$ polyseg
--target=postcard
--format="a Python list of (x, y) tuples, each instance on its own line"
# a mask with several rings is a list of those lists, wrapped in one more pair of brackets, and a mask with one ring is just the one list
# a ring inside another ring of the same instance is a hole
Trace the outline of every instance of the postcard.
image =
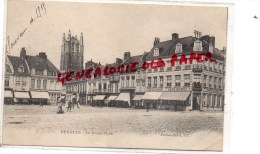
[(200, 4), (187, 5), (183, 3), (157, 2), (96, 2), (44, 1), (8, 0), (7, 7), (5, 49), (4, 62), (5, 60), (3, 95), (2, 101), (3, 109), (2, 144), (16, 146), (72, 147), (89, 148), (149, 149), (153, 150), (218, 151), (223, 151), (224, 123), (226, 107), (231, 102), (226, 102), (227, 70), (227, 44), (228, 22), (228, 6), (210, 4), (206, 5)]

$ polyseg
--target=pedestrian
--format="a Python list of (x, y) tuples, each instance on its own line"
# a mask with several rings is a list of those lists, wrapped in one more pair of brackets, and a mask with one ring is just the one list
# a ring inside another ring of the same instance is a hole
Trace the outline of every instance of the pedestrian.
[(147, 108), (146, 112), (149, 112), (149, 103), (146, 103), (146, 110)]
[(67, 113), (68, 111), (71, 112), (72, 107), (72, 103), (70, 99), (68, 103), (68, 108)]
[(43, 103), (40, 99), (40, 106), (38, 106), (43, 108)]
[(80, 107), (80, 103), (81, 102), (77, 101), (77, 106), (78, 110)]
[(69, 104), (68, 106), (68, 100), (64, 100), (67, 101), (65, 103), (65, 107), (68, 113), (68, 108)]
[(63, 114), (64, 112), (62, 108), (62, 102), (60, 97), (58, 97), (57, 100), (57, 114)]

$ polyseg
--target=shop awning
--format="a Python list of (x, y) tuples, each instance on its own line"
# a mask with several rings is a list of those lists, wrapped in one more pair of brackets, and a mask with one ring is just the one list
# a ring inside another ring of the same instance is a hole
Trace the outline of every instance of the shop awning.
[(118, 101), (124, 101), (128, 102), (129, 106), (131, 106), (130, 101), (130, 94), (128, 93), (120, 93), (118, 97), (115, 99)]
[(13, 96), (12, 91), (8, 90), (10, 91), (6, 91), (5, 89), (4, 94), (4, 98), (13, 98)]
[(96, 97), (95, 95), (93, 99), (96, 100), (104, 100), (105, 96), (106, 95), (96, 95)]
[(118, 97), (116, 96), (108, 96), (110, 97), (106, 100), (111, 100), (109, 101), (114, 100)]
[(186, 101), (188, 97), (190, 94), (190, 92), (163, 92), (159, 99), (164, 100), (171, 100), (182, 101)]
[(28, 92), (14, 92), (14, 97), (17, 98), (24, 98), (29, 99), (30, 97)]
[(159, 98), (162, 94), (162, 92), (146, 92), (142, 98), (144, 100), (158, 100)]
[(136, 96), (132, 99), (136, 101), (137, 101), (141, 100), (144, 95), (134, 95)]
[(29, 92), (31, 93), (31, 97), (37, 99), (49, 99), (49, 95), (48, 92), (44, 92), (34, 91)]

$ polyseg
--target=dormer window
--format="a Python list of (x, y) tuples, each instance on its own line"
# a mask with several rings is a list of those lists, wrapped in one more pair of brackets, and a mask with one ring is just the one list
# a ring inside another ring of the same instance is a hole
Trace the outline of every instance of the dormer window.
[(34, 75), (35, 75), (35, 69), (34, 67), (31, 71), (31, 74)]
[(159, 48), (155, 48), (154, 51), (154, 57), (159, 56)]
[(213, 53), (213, 44), (209, 44), (209, 52)]
[(176, 44), (175, 53), (182, 53), (182, 44), (181, 43), (178, 43)]
[(43, 72), (43, 75), (46, 76), (47, 76), (47, 72), (46, 68)]
[(202, 42), (200, 40), (196, 40), (194, 43), (193, 51), (202, 51)]
[(23, 66), (19, 66), (18, 71), (18, 72), (23, 73), (24, 71), (24, 67)]

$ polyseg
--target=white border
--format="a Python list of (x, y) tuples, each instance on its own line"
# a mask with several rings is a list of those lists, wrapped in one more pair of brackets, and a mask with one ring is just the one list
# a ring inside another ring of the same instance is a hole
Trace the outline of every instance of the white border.
[[(221, 1), (224, 3), (235, 3), (234, 13), (235, 17), (233, 26), (229, 24), (227, 54), (227, 56), (233, 58), (234, 61), (232, 61), (234, 73), (232, 73), (233, 77), (233, 80), (226, 78), (226, 83), (233, 83), (232, 89), (233, 93), (232, 104), (227, 104), (225, 112), (226, 113), (228, 106), (231, 107), (231, 113), (228, 118), (225, 114), (225, 128), (230, 120), (231, 123), (230, 138), (226, 135), (227, 133), (229, 137), (229, 132), (225, 129), (224, 132), (225, 136), (224, 143), (224, 153), (251, 153), (249, 154), (259, 153), (259, 88), (259, 35), (255, 34), (253, 39), (246, 35), (239, 35), (244, 29), (251, 35), (255, 32), (259, 32), (259, 27), (247, 25), (247, 22), (252, 20), (254, 13), (260, 18), (259, 13), (259, 8), (255, 7), (255, 5), (260, 5), (255, 0), (254, 3), (250, 2), (226, 1)], [(9, 148), (2, 148), (3, 152), (9, 151), (13, 153), (17, 152), (36, 153), (34, 152), (41, 153), (47, 152), (52, 153), (57, 153), (57, 150), (52, 149), (47, 151), (35, 149), (24, 149), (25, 147), (17, 147), (13, 149)], [(72, 150), (61, 150), (64, 154), (69, 152), (78, 153), (82, 152), (97, 153), (91, 150), (100, 150), (96, 149), (90, 149), (84, 152), (79, 149), (74, 149)], [(121, 152), (121, 150), (108, 149), (109, 153), (114, 153)], [(241, 87), (238, 85), (244, 81), (248, 83), (249, 86)], [(235, 37), (230, 36), (230, 33), (234, 26)], [(245, 45), (248, 45), (248, 51), (241, 51)], [(225, 143), (231, 141), (230, 150), (226, 151), (226, 149), (230, 146)], [(138, 152), (134, 150), (126, 150), (129, 153)], [(0, 10), (3, 10), (3, 1), (1, 1)], [(253, 53), (253, 57), (250, 60), (247, 56)], [(247, 102), (243, 102), (245, 97), (249, 98)], [(232, 87), (226, 87), (226, 93)], [(234, 47), (233, 55), (229, 52)], [(227, 94), (224, 102), (230, 102), (227, 99)], [(0, 23), (1, 31), (4, 24)], [(0, 13), (0, 19), (2, 19), (3, 15)], [(0, 63), (0, 68), (3, 68), (2, 63)], [(0, 37), (3, 38), (2, 33), (0, 33)], [(2, 38), (0, 44), (0, 49), (2, 44)], [(174, 153), (181, 153), (183, 152), (177, 151)], [(255, 22), (259, 25), (259, 20)], [(161, 3), (157, 1), (152, 3)], [(1, 73), (1, 82), (3, 77)], [(116, 2), (123, 3), (122, 1), (118, 1)], [(232, 46), (233, 41), (236, 43)], [(195, 2), (203, 2), (198, 0)], [(247, 11), (243, 11), (246, 7)], [(242, 118), (246, 115), (246, 119)], [(60, 149), (67, 149), (65, 148), (57, 148)], [(206, 1), (209, 3), (213, 1)], [(149, 153), (153, 151), (146, 151)], [(252, 67), (253, 65), (257, 66)]]

